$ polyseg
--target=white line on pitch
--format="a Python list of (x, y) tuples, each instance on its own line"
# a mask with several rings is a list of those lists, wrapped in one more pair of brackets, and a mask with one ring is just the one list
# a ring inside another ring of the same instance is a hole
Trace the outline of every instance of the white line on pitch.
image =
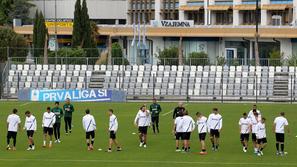
[[(161, 115), (164, 116), (165, 116), (173, 112), (175, 110), (174, 109), (170, 110), (170, 111), (163, 114)], [(184, 106), (187, 106), (189, 104), (184, 104)]]
[(31, 103), (32, 102), (27, 102), (20, 105), (21, 106), (25, 106)]

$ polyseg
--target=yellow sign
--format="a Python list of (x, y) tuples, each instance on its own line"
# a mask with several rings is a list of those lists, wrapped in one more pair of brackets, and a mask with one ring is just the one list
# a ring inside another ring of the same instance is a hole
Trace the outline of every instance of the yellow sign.
[(45, 22), (47, 28), (48, 27), (55, 27), (55, 23), (57, 27), (73, 27), (73, 22)]

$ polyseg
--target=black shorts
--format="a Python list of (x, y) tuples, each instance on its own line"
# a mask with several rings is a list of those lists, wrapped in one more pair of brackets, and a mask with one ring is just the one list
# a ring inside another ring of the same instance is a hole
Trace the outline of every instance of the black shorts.
[(284, 133), (277, 133), (275, 134), (276, 138), (276, 141), (279, 142), (283, 143), (285, 139), (285, 137)]
[(139, 132), (139, 133), (143, 134), (147, 134), (147, 132), (148, 126), (141, 126), (138, 128)]
[(249, 134), (240, 134), (240, 141), (249, 141)]
[(182, 140), (183, 133), (181, 132), (177, 132), (175, 133), (176, 139), (177, 140)]
[(185, 140), (190, 140), (191, 132), (184, 132), (182, 136), (182, 139)]
[(27, 130), (27, 135), (28, 139), (29, 137), (33, 137), (34, 133), (34, 130)]
[(95, 137), (95, 131), (89, 131), (91, 132), (86, 132), (86, 139), (90, 139), (90, 136), (93, 140)]
[(51, 135), (49, 136), (53, 135), (53, 128), (48, 127), (44, 127), (43, 129), (43, 133), (46, 134)]
[(199, 139), (200, 141), (204, 141), (206, 137), (206, 133), (199, 133)]
[(254, 133), (252, 133), (252, 141), (257, 141), (256, 134)]
[(263, 139), (257, 139), (257, 143), (259, 144), (263, 144), (267, 143), (267, 139), (265, 138), (261, 138)]
[(116, 135), (115, 131), (110, 131), (110, 139), (116, 139)]
[(155, 116), (157, 117), (151, 117), (152, 124), (153, 123), (158, 123), (159, 121), (159, 116)]
[(214, 137), (215, 135), (216, 138), (220, 138), (220, 134), (219, 130), (211, 129), (210, 128), (210, 133), (211, 137)]
[(14, 138), (12, 139), (16, 139), (17, 135), (17, 132), (9, 131), (7, 133), (7, 138), (9, 139)]

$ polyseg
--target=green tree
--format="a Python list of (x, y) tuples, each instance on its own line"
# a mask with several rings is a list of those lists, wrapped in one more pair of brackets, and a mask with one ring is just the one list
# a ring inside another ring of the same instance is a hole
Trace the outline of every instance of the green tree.
[[(0, 27), (0, 50), (0, 62), (6, 61), (7, 59), (7, 57), (24, 57), (24, 61), (27, 54), (27, 49), (24, 48), (27, 48), (28, 44), (25, 38), (22, 36), (14, 32), (11, 28), (7, 27)], [(11, 49), (7, 50), (10, 52), (6, 52), (8, 47)], [(8, 54), (10, 55), (7, 55)]]
[(164, 65), (177, 65), (179, 64), (178, 59), (179, 51), (177, 47), (172, 47), (168, 48), (165, 48), (165, 49), (161, 51), (160, 49), (158, 53), (159, 64)]
[(208, 65), (209, 63), (208, 57), (207, 53), (203, 52), (192, 52), (191, 54), (190, 52), (187, 62), (188, 65), (197, 65), (195, 66), (202, 65)]
[(0, 3), (0, 25), (7, 25), (9, 17), (8, 18), (9, 14), (9, 13), (12, 7), (11, 6), (13, 1), (11, 0), (1, 0)]
[(48, 31), (45, 24), (45, 20), (43, 15), (42, 12), (40, 12), (36, 11), (35, 17), (34, 19), (33, 36), (33, 45), (34, 57), (39, 57), (43, 55), (44, 57), (44, 49), (48, 47), (44, 46), (47, 45), (47, 41)]
[[(85, 53), (85, 51), (83, 49), (79, 48), (62, 48), (58, 50), (57, 54), (59, 58), (63, 58), (62, 59), (58, 59), (58, 64), (86, 64)], [(55, 53), (53, 52), (52, 51), (49, 55), (50, 58), (49, 63), (55, 63)]]
[(123, 55), (122, 48), (119, 43), (116, 42), (112, 44), (111, 49), (112, 60), (112, 64), (117, 65), (128, 65), (129, 63), (129, 62)]
[(80, 47), (81, 47), (82, 35), (82, 25), (81, 20), (82, 22), (81, 13), (81, 1), (79, 0), (77, 0), (75, 5), (74, 18), (73, 26), (72, 39), (72, 46), (73, 48)]
[(281, 66), (282, 64), (281, 60), (282, 56), (281, 52), (278, 50), (274, 49), (270, 51), (269, 54), (269, 65), (272, 66)]

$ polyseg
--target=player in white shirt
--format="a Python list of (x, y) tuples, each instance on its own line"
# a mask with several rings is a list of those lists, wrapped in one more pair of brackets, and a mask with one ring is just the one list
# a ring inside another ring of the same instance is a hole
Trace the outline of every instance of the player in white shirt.
[[(287, 119), (283, 116), (285, 116), (285, 113), (283, 112), (281, 112), (279, 117), (276, 117), (274, 121), (273, 131), (275, 132), (276, 139), (276, 143), (277, 155), (279, 155), (283, 156), (285, 152), (284, 151), (285, 132), (285, 128), (289, 134), (289, 131), (290, 133), (288, 126), (289, 125)], [(279, 145), (281, 145), (281, 152), (279, 149)]]
[(263, 150), (265, 147), (267, 143), (266, 134), (265, 120), (267, 119), (263, 118), (262, 118), (260, 122), (259, 122), (256, 127), (256, 131), (257, 145), (258, 151), (257, 155), (260, 156), (264, 155), (263, 154)]
[(196, 123), (197, 127), (199, 136), (199, 138), (201, 145), (201, 150), (200, 155), (205, 155), (207, 154), (206, 149), (205, 140), (207, 132), (207, 117), (204, 116), (199, 112), (196, 113), (197, 119)]
[(174, 123), (172, 131), (175, 136), (176, 142), (176, 152), (179, 152), (181, 151), (185, 148), (183, 147), (182, 146), (182, 150), (179, 148), (180, 142), (182, 139), (182, 134), (183, 136), (182, 130), (183, 118), (180, 114), (180, 116), (175, 118), (174, 121)]
[(111, 109), (108, 110), (109, 120), (109, 128), (108, 130), (110, 134), (109, 141), (109, 145), (108, 152), (112, 152), (112, 144), (115, 144), (117, 148), (117, 151), (121, 151), (122, 150), (121, 147), (116, 138), (116, 134), (118, 129), (118, 122), (117, 118), (114, 114), (113, 110)]
[(188, 114), (188, 113), (187, 109), (184, 113), (182, 124), (182, 131), (183, 135), (182, 137), (184, 144), (184, 148), (185, 152), (189, 152), (190, 147), (190, 143), (189, 142), (192, 131), (195, 129), (195, 122), (192, 117), (191, 118)]
[(259, 115), (256, 109), (253, 110), (253, 114), (252, 117), (251, 115), (249, 119), (251, 120), (252, 128), (252, 140), (254, 148), (254, 153), (257, 154), (258, 152), (257, 144), (256, 133), (256, 126), (261, 120), (261, 115)]
[(218, 109), (216, 108), (214, 108), (212, 113), (209, 115), (207, 125), (208, 123), (208, 128), (210, 132), (210, 137), (212, 144), (212, 149), (213, 151), (217, 151), (219, 146), (219, 142), (220, 134), (222, 127), (222, 117), (219, 113)]
[(151, 121), (150, 111), (146, 109), (146, 107), (147, 106), (143, 105), (138, 112), (135, 118), (134, 123), (138, 128), (139, 134), (139, 138), (140, 142), (139, 147), (142, 147), (142, 145), (145, 149), (147, 146), (147, 130), (150, 125)]
[(25, 129), (27, 133), (28, 141), (29, 145), (27, 149), (28, 151), (31, 150), (35, 150), (35, 146), (33, 137), (34, 135), (34, 133), (37, 129), (37, 122), (35, 116), (32, 115), (30, 111), (26, 111), (25, 113), (26, 117), (24, 127), (24, 131)]
[(47, 111), (43, 114), (43, 117), (42, 124), (44, 137), (43, 144), (44, 149), (46, 147), (47, 137), (48, 135), (49, 137), (50, 138), (48, 147), (51, 148), (52, 146), (53, 130), (53, 126), (55, 123), (56, 119), (56, 115), (52, 112), (51, 111), (50, 107), (47, 107)]
[(7, 131), (8, 129), (7, 136), (7, 150), (11, 150), (10, 144), (10, 140), (12, 137), (13, 141), (13, 146), (12, 150), (16, 151), (16, 141), (18, 129), (20, 128), (20, 124), (21, 122), (20, 118), (17, 114), (18, 110), (17, 109), (13, 109), (12, 114), (9, 115), (7, 119)]
[(86, 114), (82, 119), (82, 121), (83, 127), (86, 133), (86, 139), (87, 147), (88, 151), (90, 151), (94, 149), (93, 144), (94, 146), (95, 134), (96, 126), (96, 122), (93, 115), (90, 114), (90, 110), (88, 109), (87, 108), (85, 112)]
[(261, 114), (260, 110), (257, 109), (257, 105), (254, 104), (252, 108), (252, 110), (250, 110), (248, 114), (248, 118), (250, 118), (254, 115), (254, 111), (255, 109), (257, 113), (259, 113), (257, 114), (261, 116)]
[(251, 131), (252, 125), (250, 120), (247, 116), (247, 113), (243, 113), (243, 117), (241, 118), (240, 118), (239, 122), (240, 140), (243, 147), (243, 152), (247, 152), (248, 143), (249, 139), (249, 135)]

